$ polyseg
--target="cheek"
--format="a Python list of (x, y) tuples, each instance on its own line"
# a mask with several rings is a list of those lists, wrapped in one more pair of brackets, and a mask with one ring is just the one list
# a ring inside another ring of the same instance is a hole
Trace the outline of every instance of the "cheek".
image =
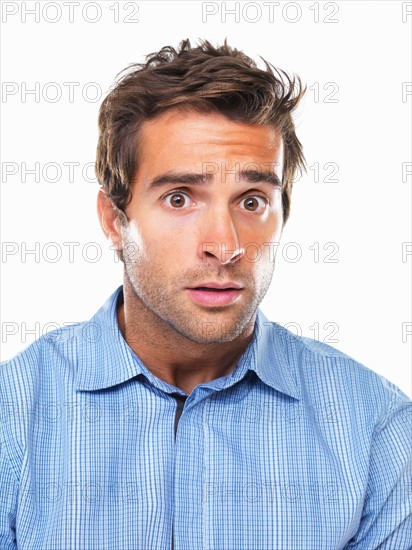
[(164, 227), (160, 219), (158, 224), (153, 223), (146, 227), (142, 224), (137, 225), (135, 221), (130, 222), (127, 227), (122, 227), (122, 238), (124, 259), (132, 263), (142, 266), (146, 264), (153, 267), (155, 264), (159, 267), (163, 264), (170, 266), (172, 263), (181, 262), (183, 257), (182, 253), (193, 245), (194, 241), (193, 232), (180, 230), (174, 228)]
[[(242, 239), (246, 246), (256, 244), (262, 252), (261, 257), (263, 261), (269, 254), (269, 252), (280, 240), (282, 232), (282, 212), (272, 212), (266, 221), (263, 223), (254, 223), (247, 226), (247, 227), (243, 232)], [(272, 251), (270, 255), (274, 255)]]
[(282, 220), (275, 216), (273, 216), (261, 231), (256, 231), (249, 232), (245, 241), (245, 260), (249, 264), (249, 268), (259, 273), (267, 272), (273, 269), (277, 252), (280, 246), (280, 242), (282, 229)]
[(282, 233), (283, 227), (283, 215), (282, 202), (280, 198), (276, 205), (276, 206), (271, 223), (268, 224), (268, 228), (269, 240), (271, 242), (279, 242)]
[(124, 258), (130, 262), (140, 262), (146, 258), (148, 248), (142, 232), (133, 220), (128, 223), (128, 226), (122, 226), (121, 230), (123, 251)]

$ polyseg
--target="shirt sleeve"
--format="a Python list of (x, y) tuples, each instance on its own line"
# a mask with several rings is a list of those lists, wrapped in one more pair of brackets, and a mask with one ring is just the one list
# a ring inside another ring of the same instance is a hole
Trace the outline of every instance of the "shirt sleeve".
[(349, 550), (412, 550), (412, 401), (398, 388), (384, 378), (383, 382), (389, 395), (390, 404), (387, 408), (388, 412), (375, 431), (372, 443), (369, 466), (369, 476), (362, 516), (358, 531), (345, 548)]
[(2, 427), (0, 424), (0, 550), (17, 550), (15, 522), (16, 520), (16, 513), (18, 489), (18, 481), (12, 469), (7, 453), (6, 443), (2, 431)]

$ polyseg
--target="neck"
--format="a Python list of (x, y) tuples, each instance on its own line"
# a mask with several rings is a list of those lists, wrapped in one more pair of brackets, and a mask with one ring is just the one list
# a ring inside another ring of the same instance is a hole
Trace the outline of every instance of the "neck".
[(117, 316), (120, 330), (127, 343), (150, 371), (158, 378), (177, 387), (188, 394), (198, 385), (227, 375), (236, 368), (237, 363), (253, 336), (255, 315), (244, 333), (231, 342), (219, 343), (200, 343), (194, 342), (178, 332), (167, 322), (160, 318), (141, 301), (125, 279), (123, 289), (124, 302), (118, 305)]

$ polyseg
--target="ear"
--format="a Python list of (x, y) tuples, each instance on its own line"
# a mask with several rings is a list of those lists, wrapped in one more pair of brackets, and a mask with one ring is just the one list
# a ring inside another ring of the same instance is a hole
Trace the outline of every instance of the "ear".
[(120, 221), (116, 211), (111, 202), (102, 189), (100, 189), (97, 198), (97, 210), (100, 223), (101, 226), (106, 238), (110, 239), (117, 250), (122, 250), (122, 240), (120, 226)]

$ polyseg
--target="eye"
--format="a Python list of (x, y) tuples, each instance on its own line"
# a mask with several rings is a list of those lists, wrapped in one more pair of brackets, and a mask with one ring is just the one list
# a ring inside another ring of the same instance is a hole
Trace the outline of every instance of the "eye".
[(250, 196), (243, 199), (240, 203), (244, 205), (244, 209), (248, 211), (255, 212), (259, 210), (263, 210), (267, 205), (268, 203), (268, 199), (259, 195), (253, 195), (255, 196)]
[(186, 207), (190, 205), (191, 199), (186, 193), (178, 191), (174, 191), (164, 196), (163, 199), (169, 207), (176, 209), (182, 208), (186, 206)]

